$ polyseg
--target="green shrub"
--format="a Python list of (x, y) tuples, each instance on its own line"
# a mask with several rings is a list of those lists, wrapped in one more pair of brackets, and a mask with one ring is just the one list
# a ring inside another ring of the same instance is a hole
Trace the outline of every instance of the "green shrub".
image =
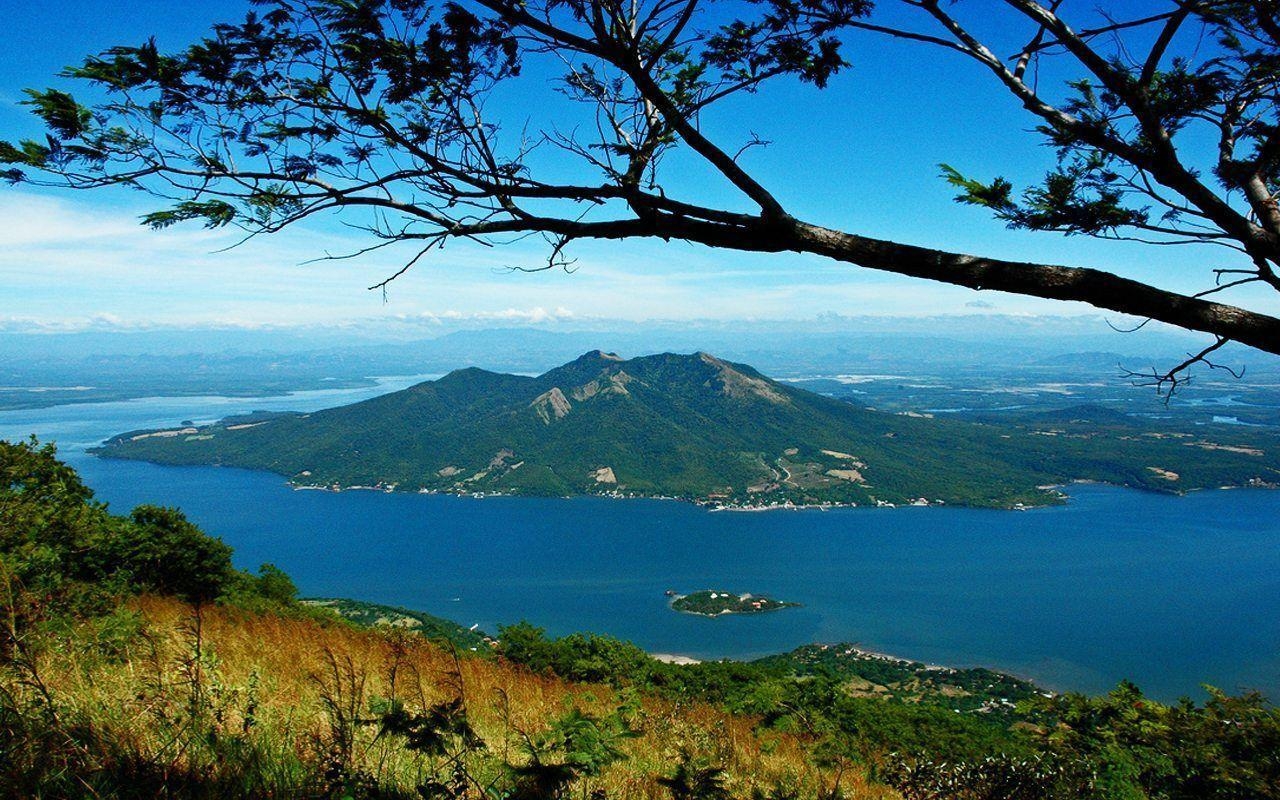
[(272, 565), (263, 565), (256, 577), (233, 569), (230, 546), (198, 529), (180, 510), (147, 505), (139, 506), (128, 516), (111, 515), (73, 469), (58, 459), (54, 445), (41, 445), (33, 438), (19, 443), (0, 441), (0, 576), (3, 580), (0, 605), (27, 622), (61, 614), (88, 615), (108, 612), (118, 597), (145, 592), (176, 596), (194, 604), (232, 598), (277, 605), (293, 604), (297, 589), (285, 573)]

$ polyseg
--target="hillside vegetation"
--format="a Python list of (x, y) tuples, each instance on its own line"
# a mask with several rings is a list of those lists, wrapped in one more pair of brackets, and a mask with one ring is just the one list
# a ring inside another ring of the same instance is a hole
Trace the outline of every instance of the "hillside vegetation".
[(216, 464), (267, 470), (287, 476), (296, 484), (331, 488), (370, 487), (415, 491), (659, 495), (729, 504), (923, 502), (994, 506), (1056, 502), (1060, 495), (1041, 487), (1086, 479), (1166, 492), (1225, 485), (1272, 484), (1280, 480), (1280, 450), (1229, 431), (1167, 434), (1139, 423), (1083, 424), (1070, 414), (1031, 426), (984, 424), (878, 412), (775, 382), (744, 365), (728, 363), (704, 353), (655, 355), (625, 360), (596, 350), (536, 378), (468, 369), (364, 402), (313, 413), (228, 419), (211, 426), (132, 432), (112, 438), (98, 452), (106, 456), (178, 464)]
[[(512, 625), (475, 650), (458, 646), (436, 617), (418, 620), (436, 639), (419, 634), (394, 608), (299, 603), (289, 577), (268, 565), (251, 575), (232, 567), (229, 548), (195, 528), (177, 510), (142, 507), (126, 517), (111, 514), (47, 446), (0, 443), (0, 797), (436, 799), (667, 798), (674, 800), (827, 800), (865, 798), (1280, 798), (1280, 712), (1260, 697), (1213, 695), (1206, 705), (1153, 703), (1128, 684), (1105, 697), (1043, 696), (1027, 683), (984, 670), (946, 670), (821, 645), (752, 663), (663, 664), (626, 642), (586, 634), (551, 640), (531, 624)], [(380, 627), (356, 626), (337, 612), (366, 617)]]
[(140, 509), (126, 518), (111, 514), (48, 447), (0, 442), (0, 612), (0, 797), (101, 797), (528, 798), (580, 796), (617, 798), (668, 797), (689, 782), (721, 796), (747, 797), (782, 787), (811, 796), (888, 797), (889, 790), (869, 784), (866, 768), (833, 768), (808, 749), (805, 736), (789, 731), (756, 731), (756, 718), (731, 714), (695, 698), (665, 698), (606, 683), (587, 683), (458, 648), (445, 639), (431, 640), (405, 627), (367, 628), (350, 624), (329, 607), (297, 603), (287, 577), (267, 566), (255, 577), (232, 568), (229, 548), (200, 532), (173, 509)]

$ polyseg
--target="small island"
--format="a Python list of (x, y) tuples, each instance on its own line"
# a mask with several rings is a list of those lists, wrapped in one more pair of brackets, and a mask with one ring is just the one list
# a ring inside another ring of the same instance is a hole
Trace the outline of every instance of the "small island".
[(680, 595), (668, 592), (669, 596), (673, 597), (670, 608), (680, 612), (712, 617), (730, 614), (752, 614), (769, 612), (791, 607), (799, 607), (799, 603), (779, 601), (768, 597), (750, 594), (738, 594), (730, 592), (713, 590), (702, 590), (686, 595)]

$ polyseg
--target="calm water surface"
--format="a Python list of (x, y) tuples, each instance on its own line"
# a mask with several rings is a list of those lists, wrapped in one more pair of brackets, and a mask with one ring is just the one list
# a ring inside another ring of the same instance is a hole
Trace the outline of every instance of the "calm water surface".
[[(55, 441), (105, 501), (121, 512), (143, 501), (180, 506), (197, 523), (235, 547), (238, 563), (248, 568), (269, 560), (291, 573), (305, 594), (347, 596), (417, 608), (489, 630), (525, 618), (557, 634), (588, 630), (624, 637), (652, 651), (707, 657), (746, 657), (777, 652), (811, 641), (853, 641), (870, 648), (937, 663), (988, 665), (1028, 676), (1056, 688), (1102, 691), (1127, 677), (1162, 699), (1198, 694), (1201, 682), (1233, 690), (1255, 687), (1280, 698), (1280, 491), (1212, 491), (1174, 498), (1099, 486), (1075, 486), (1068, 506), (1020, 513), (952, 508), (852, 509), (826, 512), (712, 513), (687, 504), (647, 500), (489, 498), (292, 491), (279, 476), (224, 468), (179, 468), (92, 458), (82, 449), (122, 430), (218, 418), (255, 409), (313, 410), (393, 390), (422, 378), (387, 379), (379, 387), (298, 393), (278, 398), (162, 398), (0, 413), (0, 438), (34, 434)], [(752, 591), (802, 603), (804, 607), (757, 617), (699, 618), (670, 612), (662, 592), (701, 588)]]

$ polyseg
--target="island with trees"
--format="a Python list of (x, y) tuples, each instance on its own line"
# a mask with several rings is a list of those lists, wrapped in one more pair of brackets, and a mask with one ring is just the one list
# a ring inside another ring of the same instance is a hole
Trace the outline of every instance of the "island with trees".
[(799, 603), (778, 600), (762, 595), (756, 595), (749, 593), (739, 594), (727, 591), (711, 590), (701, 590), (685, 595), (674, 595), (670, 605), (672, 609), (679, 612), (711, 617), (731, 615), (760, 614), (795, 607), (799, 607)]

